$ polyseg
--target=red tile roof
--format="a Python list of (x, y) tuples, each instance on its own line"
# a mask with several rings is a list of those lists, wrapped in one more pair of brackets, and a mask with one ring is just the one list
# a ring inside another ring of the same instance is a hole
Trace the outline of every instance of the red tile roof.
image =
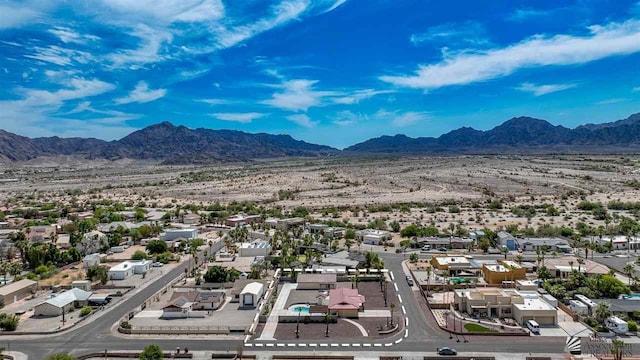
[(362, 295), (360, 295), (356, 289), (344, 288), (340, 288), (336, 289), (329, 290), (329, 310), (356, 310), (360, 308), (365, 301), (365, 297)]

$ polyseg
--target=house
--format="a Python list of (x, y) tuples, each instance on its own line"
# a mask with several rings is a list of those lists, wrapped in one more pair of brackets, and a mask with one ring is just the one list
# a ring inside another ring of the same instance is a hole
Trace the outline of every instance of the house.
[(344, 235), (345, 229), (341, 227), (331, 227), (325, 224), (310, 224), (308, 227), (310, 234), (321, 234), (325, 237), (329, 238), (333, 238), (340, 237)]
[(360, 230), (356, 232), (356, 237), (360, 240), (365, 244), (374, 245), (379, 245), (384, 242), (391, 239), (389, 232), (381, 230), (373, 229), (363, 229), (365, 230)]
[(193, 213), (189, 213), (182, 216), (182, 223), (184, 224), (191, 225), (195, 225), (200, 224), (201, 220), (201, 216), (198, 214)]
[(134, 274), (142, 274), (146, 272), (150, 269), (152, 262), (151, 260), (143, 260), (133, 261), (129, 260), (121, 263), (110, 268), (108, 272), (110, 280), (123, 280), (130, 276)]
[(453, 249), (465, 249), (475, 241), (469, 238), (463, 237), (428, 237), (426, 238), (419, 238), (418, 241), (422, 246), (429, 245), (431, 249), (435, 249), (443, 247)]
[(70, 235), (68, 234), (59, 234), (57, 237), (55, 244), (59, 249), (66, 250), (70, 248), (71, 246), (70, 239)]
[(275, 224), (275, 228), (282, 230), (288, 230), (293, 227), (303, 225), (305, 222), (304, 218), (296, 217), (297, 218), (279, 219), (268, 219), (271, 220), (268, 224), (273, 225)]
[(336, 288), (337, 279), (337, 275), (334, 273), (304, 273), (297, 276), (297, 290), (327, 290)]
[(73, 311), (73, 310), (87, 305), (88, 300), (92, 293), (76, 288), (72, 288), (72, 289), (65, 291), (46, 301), (39, 304), (34, 307), (34, 316), (57, 316)]
[(31, 295), (36, 292), (37, 286), (37, 282), (27, 279), (23, 279), (16, 282), (11, 283), (7, 285), (0, 287), (0, 299), (4, 305), (8, 305), (14, 303)]
[(504, 282), (512, 282), (516, 280), (526, 280), (526, 269), (515, 262), (511, 261), (504, 261), (500, 264), (483, 264), (482, 271), (484, 280), (489, 284), (501, 284)]
[(356, 268), (359, 264), (363, 263), (365, 259), (362, 255), (345, 251), (341, 251), (333, 254), (327, 254), (323, 257), (321, 261), (321, 265), (326, 266), (343, 266), (349, 268)]
[(187, 240), (190, 240), (198, 237), (198, 229), (189, 228), (185, 229), (168, 229), (159, 235), (160, 240), (167, 241), (174, 241), (180, 238), (183, 238)]
[(457, 275), (461, 273), (477, 273), (480, 268), (473, 260), (468, 258), (464, 256), (454, 255), (435, 255), (431, 258), (430, 262), (433, 268), (438, 270), (442, 272), (448, 271), (449, 275)]
[(485, 288), (458, 289), (454, 291), (454, 308), (460, 311), (470, 314), (476, 314), (483, 316), (502, 318), (514, 318), (519, 324), (523, 325), (529, 320), (533, 320), (542, 325), (553, 325), (557, 324), (557, 309), (542, 299), (536, 291), (521, 291), (513, 289), (492, 288), (488, 287)]
[(266, 286), (267, 282), (263, 280), (247, 279), (243, 279), (241, 278), (234, 281), (233, 286), (230, 290), (229, 294), (231, 298), (230, 302), (236, 303), (240, 303), (240, 295), (246, 286), (247, 285), (253, 282), (259, 282), (265, 286)]
[(264, 285), (259, 282), (252, 282), (247, 284), (240, 293), (239, 299), (241, 308), (256, 308), (264, 292)]
[(131, 231), (140, 227), (146, 225), (150, 224), (150, 222), (145, 222), (135, 223), (127, 221), (116, 221), (105, 224), (98, 225), (98, 230), (105, 233), (115, 232), (119, 229), (123, 229)]
[(83, 268), (86, 269), (93, 266), (98, 265), (101, 263), (101, 258), (100, 254), (96, 253), (94, 253), (85, 256), (82, 261), (83, 265)]
[(91, 291), (91, 281), (87, 280), (75, 280), (77, 281), (73, 281), (71, 285), (72, 288), (77, 288), (86, 291)]
[(626, 249), (635, 250), (640, 249), (640, 240), (638, 237), (632, 236), (629, 237), (621, 235), (616, 235), (618, 236), (598, 238), (597, 240), (598, 244), (606, 246), (611, 244), (611, 249), (616, 250), (628, 250)]
[(499, 245), (503, 248), (505, 247), (510, 250), (516, 250), (517, 248), (517, 241), (515, 237), (509, 233), (504, 231), (501, 231), (497, 233), (497, 240)]
[(99, 252), (102, 248), (102, 246), (108, 244), (107, 237), (104, 233), (100, 231), (95, 230), (84, 234), (84, 235), (80, 243), (76, 247), (80, 253), (85, 255)]
[(587, 259), (580, 259), (574, 256), (566, 256), (555, 258), (547, 256), (542, 262), (541, 266), (545, 266), (550, 272), (553, 277), (565, 279), (568, 278), (572, 271), (577, 271), (583, 273), (587, 276), (602, 275), (608, 274), (610, 270), (607, 266)]
[(271, 251), (271, 246), (269, 242), (265, 241), (255, 241), (251, 242), (247, 242), (240, 244), (239, 249), (239, 253), (240, 257), (253, 257), (260, 256), (265, 257), (269, 255)]
[(48, 242), (53, 240), (57, 233), (57, 229), (55, 225), (43, 225), (39, 226), (32, 226), (28, 228), (25, 232), (26, 237), (28, 241), (33, 242)]
[(569, 244), (567, 240), (560, 238), (527, 238), (523, 239), (516, 239), (518, 243), (519, 248), (525, 251), (536, 251), (543, 248), (545, 245), (549, 252), (571, 253), (573, 249)]
[(262, 219), (261, 215), (253, 215), (237, 214), (228, 218), (227, 218), (225, 222), (227, 226), (233, 227), (240, 226), (248, 225), (254, 223), (260, 222)]
[(204, 317), (206, 312), (218, 309), (223, 302), (225, 297), (223, 292), (207, 292), (195, 290), (184, 292), (175, 292), (167, 305), (162, 308), (163, 312), (162, 318), (179, 318), (200, 317)]
[(365, 302), (365, 297), (359, 294), (357, 289), (345, 288), (338, 288), (329, 290), (329, 310), (333, 313), (337, 313), (338, 317), (353, 318), (357, 318), (362, 307)]

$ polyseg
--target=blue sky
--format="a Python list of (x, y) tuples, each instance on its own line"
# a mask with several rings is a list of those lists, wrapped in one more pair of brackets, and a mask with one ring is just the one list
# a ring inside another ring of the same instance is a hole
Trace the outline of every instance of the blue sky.
[(583, 123), (612, 121), (640, 111), (640, 2), (619, 0), (540, 1), (318, 0), (237, 1), (225, 0), (90, 0), (82, 1), (0, 0), (0, 128), (26, 136), (77, 136), (116, 139), (150, 124), (167, 121), (192, 127), (292, 134), (295, 138), (341, 148), (380, 135), (436, 136), (462, 126), (486, 130), (514, 116), (528, 115), (572, 128)]

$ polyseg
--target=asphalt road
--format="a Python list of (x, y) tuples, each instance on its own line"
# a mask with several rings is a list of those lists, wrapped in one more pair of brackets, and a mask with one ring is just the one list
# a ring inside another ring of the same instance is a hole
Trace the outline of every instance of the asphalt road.
[[(197, 351), (236, 351), (242, 347), (244, 341), (225, 339), (221, 340), (199, 339), (189, 340), (183, 339), (123, 338), (112, 335), (111, 329), (114, 324), (170, 281), (183, 273), (189, 262), (185, 262), (167, 273), (156, 281), (101, 316), (78, 327), (62, 333), (49, 336), (3, 336), (0, 340), (0, 346), (4, 346), (12, 350), (26, 353), (30, 359), (42, 359), (51, 353), (68, 352), (76, 355), (107, 350), (140, 350), (152, 343), (158, 344), (167, 352), (179, 347)], [(383, 349), (387, 351), (431, 351), (440, 346), (451, 346), (462, 352), (562, 353), (565, 340), (560, 338), (528, 337), (509, 338), (493, 336), (467, 336), (468, 343), (456, 342), (456, 337), (449, 339), (449, 334), (439, 329), (431, 315), (423, 312), (411, 289), (405, 281), (401, 263), (404, 258), (404, 254), (384, 253), (382, 256), (388, 269), (393, 272), (403, 301), (401, 305), (405, 305), (409, 322), (409, 335), (398, 344)], [(363, 343), (361, 339), (335, 339), (335, 342)], [(281, 351), (302, 352), (301, 348), (285, 347)], [(404, 336), (403, 332), (390, 340), (395, 340)], [(245, 351), (250, 352), (258, 349), (246, 347)], [(321, 349), (316, 348), (314, 352), (319, 353)]]

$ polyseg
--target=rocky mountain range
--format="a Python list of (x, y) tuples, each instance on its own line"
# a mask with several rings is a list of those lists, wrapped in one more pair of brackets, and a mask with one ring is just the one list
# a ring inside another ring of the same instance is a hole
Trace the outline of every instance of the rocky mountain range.
[(344, 152), (357, 153), (478, 153), (578, 153), (623, 152), (640, 150), (640, 112), (625, 119), (609, 123), (583, 125), (573, 129), (553, 125), (547, 121), (528, 117), (513, 118), (490, 130), (482, 131), (467, 127), (461, 128), (442, 135), (438, 138), (428, 137), (411, 138), (404, 135), (386, 136), (371, 139), (344, 149)]
[(413, 154), (560, 153), (640, 152), (640, 112), (625, 119), (603, 124), (586, 124), (573, 129), (553, 125), (547, 121), (528, 117), (513, 118), (490, 130), (482, 131), (464, 127), (445, 134), (437, 138), (429, 137), (412, 138), (404, 135), (386, 136), (371, 139), (349, 147), (341, 151), (328, 146), (312, 144), (294, 139), (288, 135), (254, 134), (231, 130), (191, 129), (184, 126), (176, 126), (168, 122), (159, 123), (134, 132), (119, 140), (107, 141), (91, 138), (62, 138), (58, 137), (30, 138), (0, 130), (0, 160), (11, 161), (24, 161), (45, 156), (77, 156), (88, 159), (137, 159), (158, 161), (169, 164), (192, 163), (203, 163), (219, 161), (247, 161), (253, 159), (287, 157), (313, 157), (330, 155), (399, 154)]

